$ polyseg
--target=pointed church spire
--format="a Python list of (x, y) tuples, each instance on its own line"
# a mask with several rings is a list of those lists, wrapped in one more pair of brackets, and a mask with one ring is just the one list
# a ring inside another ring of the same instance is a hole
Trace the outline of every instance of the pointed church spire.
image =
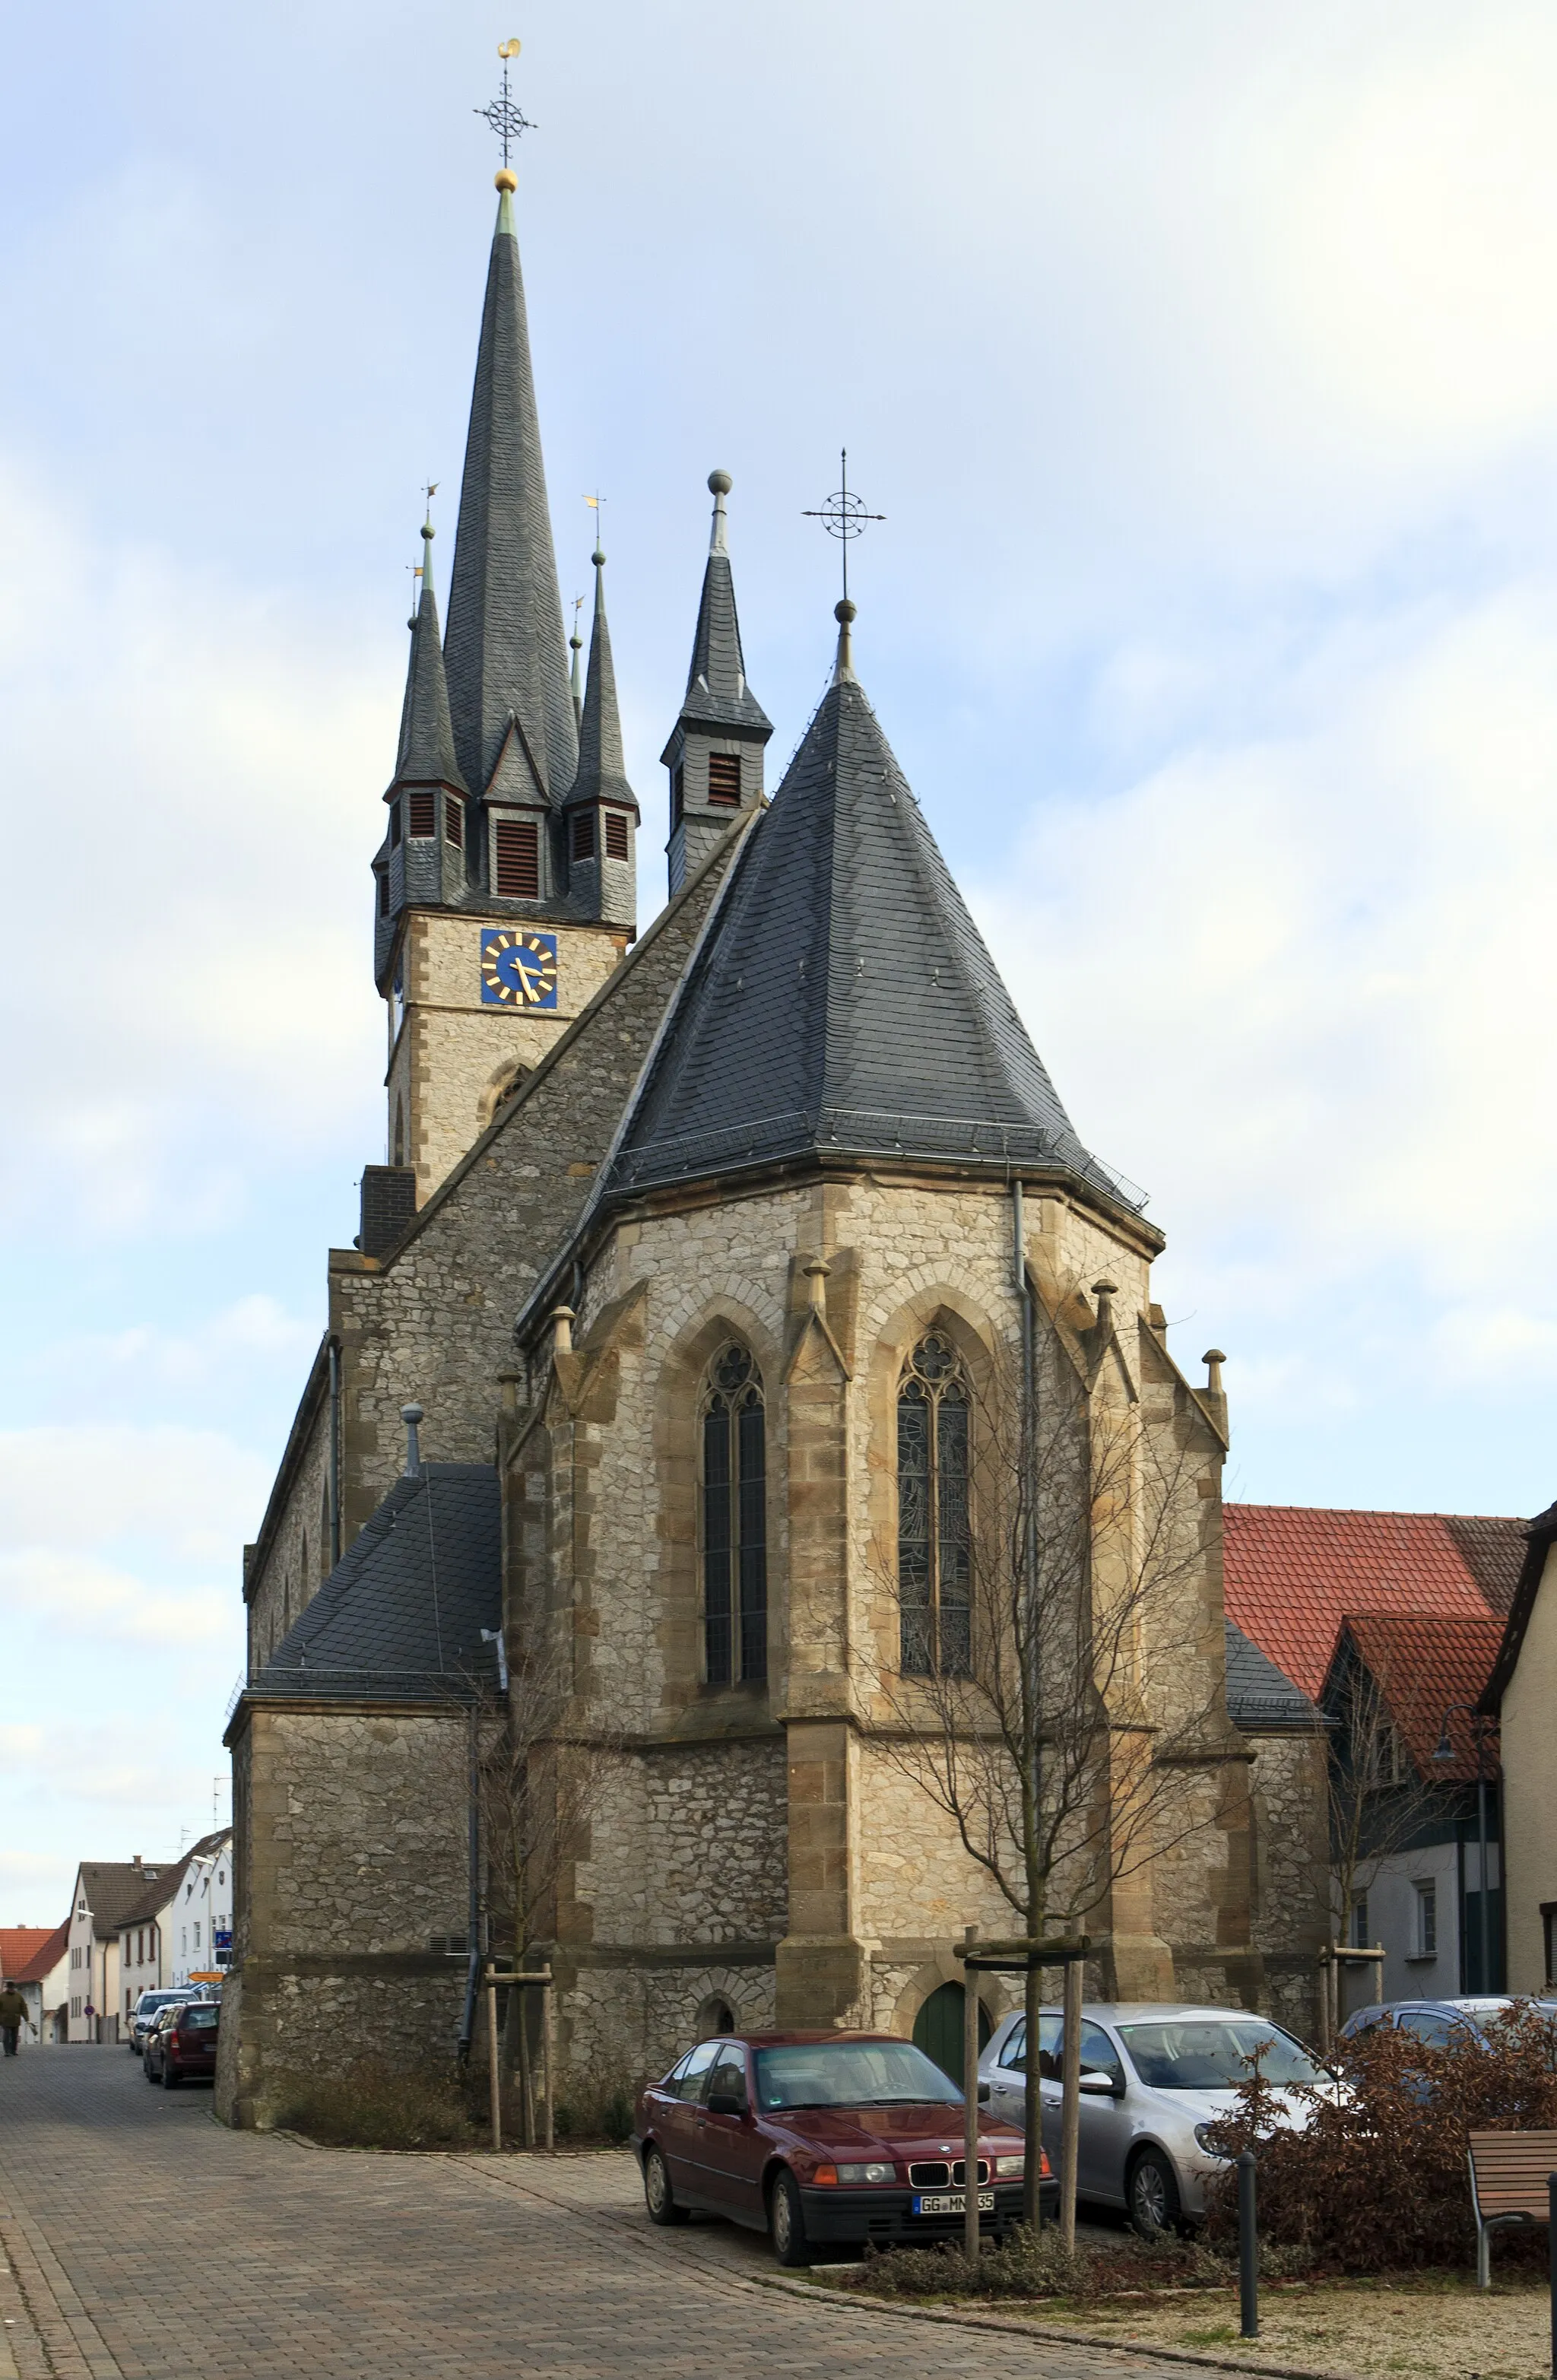
[(395, 777), (396, 785), (410, 782), (437, 783), (465, 792), (468, 789), (455, 753), (431, 564), (432, 543), (435, 532), (428, 515), (421, 530), (424, 558), (420, 570), (420, 595), (411, 625), (412, 638)]
[(667, 848), (672, 896), (721, 840), (734, 814), (757, 808), (763, 794), (763, 751), (773, 728), (747, 684), (728, 545), (726, 499), (733, 484), (728, 471), (714, 470), (706, 482), (715, 499), (709, 544), (685, 695), (678, 720), (661, 758), (670, 773), (671, 833)]
[(589, 916), (635, 927), (635, 832), (639, 810), (625, 771), (622, 739), (604, 589), (605, 553), (597, 546), (592, 556), (597, 580), (586, 687), (582, 710), (577, 774), (568, 793), (563, 812), (568, 855), (570, 904)]
[(461, 495), (445, 651), (454, 744), (468, 783), (478, 795), (487, 790), (514, 722), (524, 776), (544, 801), (559, 802), (575, 772), (577, 736), (543, 467), (520, 261), (512, 205), (515, 178), (506, 165), (497, 177), (500, 200), (488, 274)]
[(852, 606), (840, 603), (839, 669), (770, 807), (753, 825), (728, 881), (717, 921), (622, 1138), (612, 1183), (621, 1191), (810, 1155), (952, 1162), (1004, 1180), (1014, 1163), (1089, 1184), (1116, 1205), (1139, 1206), (1142, 1197), (1096, 1160), (1080, 1141), (853, 672), (849, 641)]

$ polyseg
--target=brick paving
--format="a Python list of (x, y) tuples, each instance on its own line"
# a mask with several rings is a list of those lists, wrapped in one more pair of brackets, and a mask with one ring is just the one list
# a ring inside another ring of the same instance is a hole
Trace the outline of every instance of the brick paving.
[(273, 2380), (304, 2373), (318, 2380), (871, 2380), (906, 2367), (917, 2380), (963, 2380), (973, 2362), (982, 2380), (1183, 2380), (1183, 2365), (951, 2325), (912, 2324), (867, 2307), (805, 2302), (756, 2278), (772, 2271), (760, 2241), (713, 2222), (666, 2234), (648, 2226), (630, 2157), (575, 2155), (550, 2161), (331, 2152), (216, 2125), (208, 2089), (152, 2090), (124, 2048), (34, 2049), (0, 2069), (0, 2380)]

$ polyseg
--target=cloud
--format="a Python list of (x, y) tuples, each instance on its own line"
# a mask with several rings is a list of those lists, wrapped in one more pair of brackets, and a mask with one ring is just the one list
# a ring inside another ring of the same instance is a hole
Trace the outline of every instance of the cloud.
[(57, 1551), (105, 1547), (129, 1540), (151, 1541), (175, 1562), (205, 1561), (217, 1550), (232, 1560), (246, 1529), (252, 1529), (268, 1491), (270, 1466), (263, 1457), (239, 1448), (217, 1432), (170, 1426), (98, 1425), (78, 1428), (62, 1426), (0, 1431), (0, 1550), (51, 1546)]
[(65, 1636), (87, 1636), (94, 1643), (111, 1640), (149, 1650), (162, 1647), (185, 1653), (203, 1645), (231, 1645), (235, 1633), (235, 1597), (213, 1585), (168, 1594), (150, 1585), (143, 1576), (47, 1547), (35, 1547), (0, 1555), (0, 1607), (13, 1630), (23, 1617), (46, 1614), (49, 1628)]

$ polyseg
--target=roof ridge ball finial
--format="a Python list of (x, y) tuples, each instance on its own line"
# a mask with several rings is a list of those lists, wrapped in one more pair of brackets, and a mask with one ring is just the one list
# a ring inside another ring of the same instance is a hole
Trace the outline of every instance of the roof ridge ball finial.
[(721, 468), (709, 472), (706, 484), (715, 500), (709, 546), (710, 554), (728, 553), (727, 534), (727, 517), (725, 501), (732, 487), (731, 475)]
[(857, 606), (846, 596), (834, 606), (834, 616), (839, 628), (834, 683), (854, 680), (851, 643), (851, 625), (857, 615)]
[(401, 1407), (400, 1415), (407, 1433), (405, 1473), (406, 1477), (416, 1478), (423, 1475), (419, 1445), (418, 1427), (425, 1417), (424, 1409), (417, 1403), (412, 1402)]
[(1227, 1359), (1223, 1351), (1215, 1346), (1204, 1352), (1202, 1358), (1208, 1368), (1206, 1393), (1219, 1395), (1224, 1392), (1220, 1367)]

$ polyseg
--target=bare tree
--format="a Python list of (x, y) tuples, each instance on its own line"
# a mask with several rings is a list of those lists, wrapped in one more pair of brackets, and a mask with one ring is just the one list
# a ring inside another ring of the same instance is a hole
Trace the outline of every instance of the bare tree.
[[(961, 1393), (950, 1339), (931, 1334), (908, 1375), (899, 1413), (899, 1524), (894, 1578), (902, 1633), (900, 1668), (882, 1675), (891, 1721), (878, 1732), (882, 1750), (952, 1820), (966, 1852), (997, 1888), (1028, 1942), (1075, 1935), (1124, 1882), (1217, 1818), (1205, 1755), (1226, 1739), (1219, 1665), (1207, 1662), (1200, 1475), (1204, 1472), (1203, 1420), (1168, 1378), (1139, 1384), (1114, 1357), (1110, 1287), (1099, 1285), (1096, 1312), (1073, 1297), (1019, 1363), (998, 1362), (976, 1409), (947, 1428), (947, 1401)], [(914, 1504), (920, 1402), (928, 1441), (966, 1444), (966, 1506), (947, 1502), (944, 1463), (923, 1533)], [(1037, 2221), (1041, 2141), (1038, 2080), (1042, 1976), (1027, 1973), (1027, 2212)], [(1079, 2045), (1066, 2041), (1062, 2227), (1072, 2237)]]

